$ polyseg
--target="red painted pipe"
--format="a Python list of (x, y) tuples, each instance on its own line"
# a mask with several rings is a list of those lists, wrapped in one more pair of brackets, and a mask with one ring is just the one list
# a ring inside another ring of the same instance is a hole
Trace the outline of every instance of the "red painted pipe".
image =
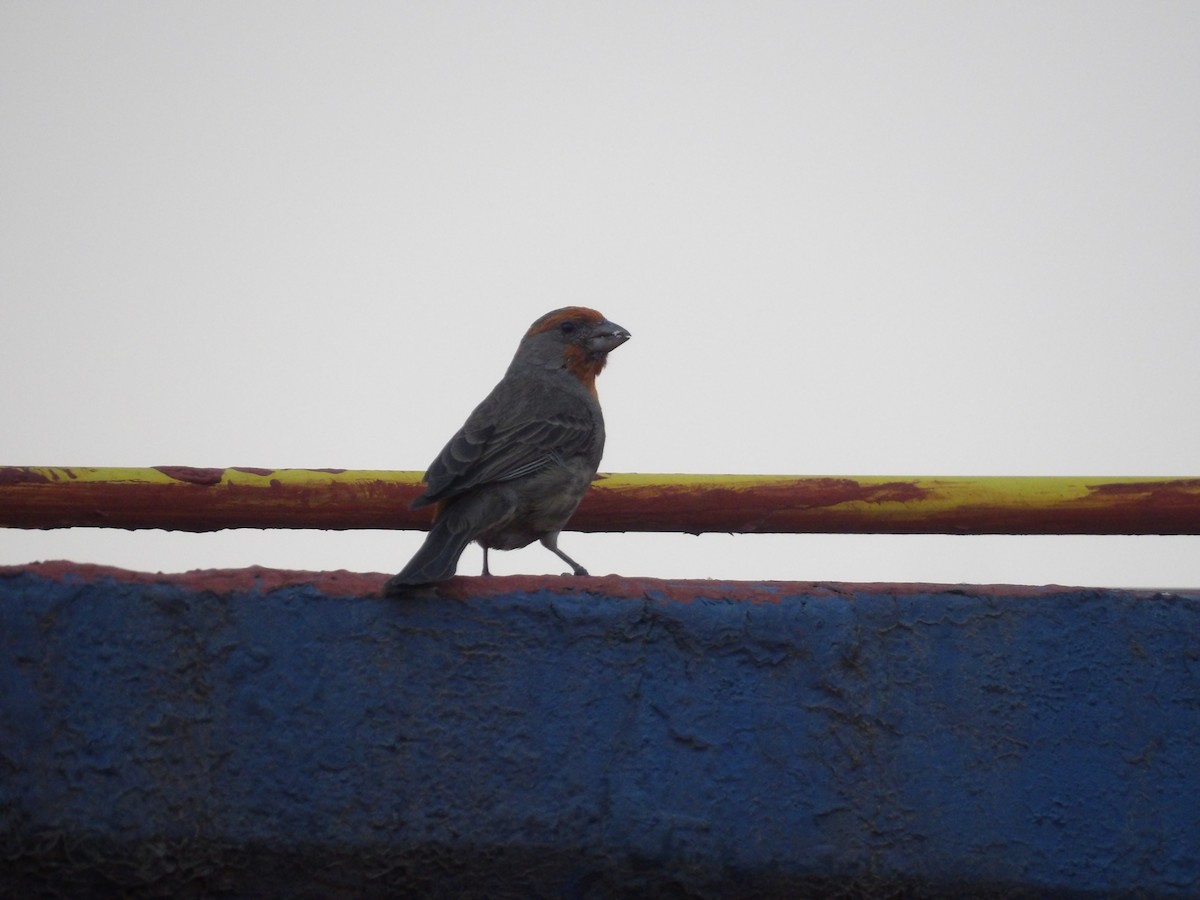
[[(1111, 534), (1200, 534), (1200, 478), (981, 477), (977, 478), (732, 476), (612, 474), (598, 479), (569, 526), (576, 531), (791, 533)], [(25, 528), (100, 527), (209, 531), (228, 528), (427, 529), (432, 510), (408, 508), (421, 491), (420, 472), (164, 467), (145, 469), (0, 467), (0, 526)]]

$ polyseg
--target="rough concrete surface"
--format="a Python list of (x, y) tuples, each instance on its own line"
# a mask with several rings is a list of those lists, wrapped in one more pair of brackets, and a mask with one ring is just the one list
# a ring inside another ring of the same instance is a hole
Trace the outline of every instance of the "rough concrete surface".
[(1200, 594), (990, 586), (761, 584), (607, 578), (459, 578), (433, 597), (398, 602), (377, 596), (385, 576), (245, 570), (164, 576), (61, 563), (0, 570), (0, 896), (313, 897), (1196, 896), (1200, 882)]

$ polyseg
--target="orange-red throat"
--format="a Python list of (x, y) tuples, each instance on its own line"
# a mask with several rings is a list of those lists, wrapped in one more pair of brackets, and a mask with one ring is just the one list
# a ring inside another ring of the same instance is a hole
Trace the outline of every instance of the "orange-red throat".
[(567, 370), (577, 378), (594, 398), (598, 399), (598, 395), (595, 382), (597, 376), (603, 369), (607, 361), (607, 353), (596, 356), (591, 356), (581, 347), (571, 343), (564, 348), (564, 355)]

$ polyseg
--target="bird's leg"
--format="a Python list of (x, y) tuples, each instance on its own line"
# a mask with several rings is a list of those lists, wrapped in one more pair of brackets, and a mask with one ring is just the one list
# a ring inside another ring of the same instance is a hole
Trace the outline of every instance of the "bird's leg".
[(588, 571), (572, 559), (564, 552), (559, 549), (557, 545), (557, 533), (552, 533), (543, 537), (540, 542), (548, 549), (569, 565), (572, 569), (575, 576), (588, 576)]
[(490, 576), (490, 573), (488, 565), (488, 548), (484, 546), (482, 547), (483, 553), (483, 561), (482, 576)]

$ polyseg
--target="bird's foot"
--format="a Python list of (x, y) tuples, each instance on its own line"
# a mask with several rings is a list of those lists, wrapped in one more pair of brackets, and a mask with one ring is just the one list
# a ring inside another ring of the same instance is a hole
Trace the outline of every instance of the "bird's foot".
[(390, 598), (409, 600), (430, 599), (436, 599), (440, 597), (435, 584), (410, 584), (398, 582), (396, 578), (392, 578), (384, 586), (382, 590), (383, 595)]

